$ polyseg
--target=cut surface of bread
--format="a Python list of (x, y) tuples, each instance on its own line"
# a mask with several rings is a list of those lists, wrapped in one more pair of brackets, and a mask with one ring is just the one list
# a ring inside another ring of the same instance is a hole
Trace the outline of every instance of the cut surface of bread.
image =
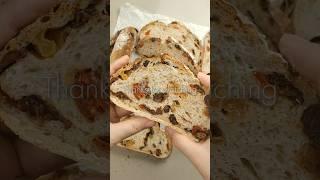
[(138, 32), (136, 28), (132, 27), (127, 27), (118, 31), (112, 39), (111, 44), (111, 48), (110, 63), (112, 63), (119, 58), (125, 55), (127, 55), (130, 57), (135, 47), (138, 35)]
[[(107, 141), (108, 137), (106, 102), (103, 92), (102, 84), (103, 68), (107, 58), (105, 53), (108, 47), (106, 42), (108, 29), (108, 17), (106, 13), (106, 1), (89, 1), (71, 0), (69, 1), (62, 1), (47, 14), (39, 18), (33, 23), (24, 28), (14, 39), (10, 40), (0, 53), (0, 116), (3, 121), (12, 131), (23, 139), (39, 147), (79, 162), (84, 163), (96, 170), (106, 174), (107, 161), (109, 154), (108, 149), (109, 145)], [(96, 87), (96, 95), (88, 87)]]
[[(123, 140), (119, 143), (117, 145), (124, 148), (135, 151), (147, 154), (153, 156), (157, 158), (166, 158), (171, 154), (172, 148), (172, 143), (170, 137), (166, 135), (164, 131), (160, 129), (160, 125), (161, 124), (157, 123), (153, 127), (143, 130)], [(129, 116), (122, 118), (121, 121), (129, 120), (128, 119), (132, 116)]]
[(139, 35), (139, 40), (137, 46), (137, 54), (149, 57), (155, 56), (159, 56), (164, 53), (169, 55), (179, 60), (189, 67), (191, 71), (196, 74), (199, 70), (199, 62), (201, 58), (201, 45), (199, 39), (186, 27), (182, 24), (178, 22), (173, 22), (167, 25), (159, 21), (155, 21), (146, 25), (140, 30)]
[(133, 63), (126, 66), (121, 69), (111, 77), (111, 81), (110, 89), (111, 93), (110, 100), (118, 106), (133, 112), (137, 115), (145, 117), (158, 122), (166, 126), (169, 126), (181, 133), (191, 136), (194, 140), (199, 141), (207, 139), (209, 135), (209, 129), (210, 121), (207, 107), (205, 103), (205, 93), (199, 81), (187, 67), (181, 63), (166, 55), (160, 57), (148, 58), (143, 57), (137, 60)]
[(212, 153), (215, 164), (212, 170), (213, 179), (318, 179), (319, 175), (317, 171), (318, 163), (314, 163), (317, 158), (314, 152), (319, 152), (319, 148), (313, 146), (314, 142), (306, 136), (306, 132), (315, 135), (306, 124), (313, 122), (314, 113), (320, 110), (312, 105), (318, 103), (317, 92), (310, 83), (299, 75), (291, 73), (285, 60), (278, 54), (270, 51), (264, 37), (251, 22), (231, 5), (222, 0), (213, 0), (213, 7), (212, 30), (213, 66), (212, 77), (216, 87), (210, 103), (214, 114), (213, 129), (213, 138), (214, 148)]

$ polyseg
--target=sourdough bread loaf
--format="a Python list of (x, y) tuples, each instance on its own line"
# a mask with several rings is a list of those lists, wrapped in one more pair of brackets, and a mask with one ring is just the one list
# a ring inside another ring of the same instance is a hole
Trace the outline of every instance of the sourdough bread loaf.
[(211, 170), (214, 179), (317, 179), (317, 163), (314, 163), (315, 153), (319, 151), (305, 134), (307, 132), (314, 135), (312, 130), (305, 128), (307, 123), (302, 123), (301, 119), (309, 119), (304, 121), (310, 123), (315, 112), (320, 112), (319, 108), (311, 106), (319, 101), (315, 90), (311, 84), (299, 75), (291, 73), (286, 62), (280, 55), (269, 50), (264, 36), (260, 34), (255, 25), (251, 22), (231, 5), (222, 0), (213, 0), (212, 18), (213, 28), (211, 32), (213, 44), (213, 69), (212, 76), (215, 86), (211, 107), (215, 118), (212, 123), (214, 148), (212, 153), (215, 165)]
[[(170, 138), (164, 131), (160, 129), (160, 125), (161, 124), (157, 123), (153, 127), (143, 130), (138, 133), (127, 138), (123, 140), (119, 143), (117, 145), (124, 148), (138, 152), (144, 153), (153, 156), (157, 158), (166, 158), (171, 154), (172, 148), (172, 143)], [(127, 116), (122, 118), (121, 121), (129, 120), (131, 116)]]
[[(33, 23), (24, 28), (14, 39), (10, 40), (0, 53), (0, 116), (4, 123), (16, 134), (21, 138), (41, 148), (85, 164), (99, 172), (106, 173), (107, 160), (109, 156), (108, 141), (106, 103), (102, 86), (103, 69), (107, 58), (105, 53), (108, 47), (106, 42), (108, 29), (108, 17), (106, 11), (106, 0), (97, 1), (93, 0), (87, 1), (72, 0), (68, 1), (61, 1), (47, 14), (39, 18)], [(88, 87), (95, 86), (97, 90), (97, 97)]]
[(164, 125), (169, 126), (181, 133), (188, 135), (197, 141), (201, 141), (207, 139), (209, 135), (209, 129), (210, 121), (207, 107), (205, 103), (205, 92), (199, 81), (186, 66), (167, 55), (161, 55), (163, 56), (150, 58), (143, 57), (138, 59), (133, 63), (124, 67), (112, 76), (110, 81), (111, 101), (118, 106), (135, 113), (137, 115), (145, 117), (158, 122)]
[(137, 51), (139, 55), (150, 57), (155, 56), (159, 56), (164, 53), (169, 55), (180, 61), (189, 67), (192, 72), (196, 74), (199, 70), (199, 62), (201, 58), (201, 45), (199, 39), (186, 27), (182, 24), (175, 21), (167, 25), (159, 21), (155, 21), (146, 25), (140, 30), (139, 35), (139, 39), (137, 47)]

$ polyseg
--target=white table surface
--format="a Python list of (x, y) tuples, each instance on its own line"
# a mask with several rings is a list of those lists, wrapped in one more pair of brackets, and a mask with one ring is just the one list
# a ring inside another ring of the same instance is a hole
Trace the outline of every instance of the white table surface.
[[(111, 148), (110, 163), (110, 174), (111, 180), (156, 180), (201, 180), (201, 177), (197, 171), (186, 157), (176, 149), (174, 149), (169, 159), (161, 160), (139, 153), (116, 147)], [(119, 7), (126, 2), (128, 2), (137, 7), (145, 10), (151, 13), (156, 13), (179, 19), (185, 21), (205, 26), (210, 26), (210, 0), (111, 0), (110, 32), (113, 32), (119, 11)]]

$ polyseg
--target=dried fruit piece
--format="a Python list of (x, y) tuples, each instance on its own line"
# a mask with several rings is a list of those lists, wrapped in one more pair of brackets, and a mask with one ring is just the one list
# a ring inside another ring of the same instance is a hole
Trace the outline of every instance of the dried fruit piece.
[(168, 94), (166, 93), (155, 93), (153, 96), (153, 101), (160, 103), (164, 101), (168, 96)]
[(192, 90), (197, 92), (201, 94), (205, 94), (205, 91), (197, 84), (190, 84), (190, 86), (192, 89)]
[(28, 115), (37, 120), (40, 120), (40, 125), (41, 125), (46, 121), (44, 120), (58, 121), (62, 122), (65, 128), (66, 129), (67, 129), (71, 128), (72, 124), (72, 122), (63, 117), (55, 108), (44, 101), (39, 96), (35, 95), (29, 95), (31, 96), (26, 96), (19, 100), (14, 102), (14, 103), (17, 107), (19, 109), (23, 112), (27, 113)]
[(131, 100), (130, 101), (132, 100), (124, 93), (120, 91), (115, 93), (112, 92), (115, 96), (121, 99)]
[(138, 106), (142, 109), (147, 111), (153, 115), (158, 115), (162, 114), (162, 110), (161, 107), (160, 107), (155, 110), (151, 109), (147, 106), (143, 104), (141, 104)]
[(146, 67), (147, 67), (150, 61), (147, 60), (143, 62), (143, 66)]
[(136, 142), (132, 139), (128, 139), (130, 140), (124, 140), (120, 143), (124, 146), (129, 147), (134, 145), (135, 143)]
[(193, 126), (192, 129), (192, 135), (197, 138), (197, 139), (201, 141), (202, 140), (208, 139), (207, 138), (209, 134), (207, 129), (206, 128), (202, 128), (199, 126)]
[(168, 105), (166, 105), (163, 109), (164, 112), (167, 113), (170, 111), (171, 107)]
[(287, 97), (289, 99), (294, 102), (298, 104), (303, 104), (304, 100), (303, 93), (297, 88), (282, 74), (276, 73), (278, 72), (274, 72), (271, 74), (267, 75), (268, 80), (270, 83), (271, 84), (277, 87), (277, 91), (279, 94), (279, 95)]
[(147, 98), (150, 97), (151, 91), (150, 93), (150, 89), (148, 85), (148, 81), (144, 80), (146, 81), (144, 81), (140, 83), (134, 83), (132, 89), (133, 93), (136, 98), (137, 99), (139, 100), (145, 97)]
[(160, 149), (156, 149), (156, 156), (161, 156), (162, 153)]
[(101, 77), (100, 73), (91, 69), (84, 69), (84, 70), (77, 72), (75, 76), (74, 84), (73, 88), (72, 89), (72, 94), (77, 106), (82, 114), (91, 122), (95, 122), (94, 121), (97, 115), (104, 113), (106, 110), (106, 105), (107, 107), (106, 101), (103, 96), (103, 94), (101, 90)]
[(178, 123), (174, 114), (170, 114), (169, 117), (170, 122), (174, 125), (178, 125), (180, 123)]

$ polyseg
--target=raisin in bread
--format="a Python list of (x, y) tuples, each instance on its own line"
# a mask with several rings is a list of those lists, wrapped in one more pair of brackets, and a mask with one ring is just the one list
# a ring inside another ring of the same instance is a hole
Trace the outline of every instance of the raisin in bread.
[[(107, 47), (108, 17), (106, 13), (106, 1), (91, 1), (72, 0), (68, 1), (61, 1), (47, 14), (39, 18), (33, 23), (24, 28), (14, 39), (10, 40), (0, 53), (0, 116), (6, 126), (21, 138), (41, 148), (85, 164), (98, 171), (106, 174), (109, 155), (108, 147), (107, 106), (107, 100), (104, 96), (102, 84), (103, 71), (107, 58), (106, 53)], [(95, 86), (97, 90), (97, 97), (88, 87)]]
[[(273, 52), (269, 49), (264, 37), (251, 22), (231, 5), (222, 0), (214, 0), (212, 13), (214, 18), (212, 18), (213, 28), (211, 32), (213, 44), (212, 76), (215, 86), (211, 107), (214, 115), (213, 128), (213, 157), (215, 166), (211, 167), (213, 179), (291, 179), (313, 179), (317, 173), (317, 165), (312, 159), (319, 150), (311, 145), (311, 141), (305, 134), (305, 122), (312, 123), (312, 117), (320, 110), (310, 105), (319, 102), (316, 91), (310, 83), (299, 75), (292, 73), (288, 67), (288, 65), (281, 55)], [(318, 137), (311, 130), (306, 130), (312, 135)], [(300, 119), (305, 119), (303, 123)]]
[(202, 51), (202, 57), (200, 62), (201, 72), (202, 72), (209, 75), (210, 73), (210, 32), (208, 32), (205, 36), (203, 40)]
[(197, 141), (208, 139), (210, 121), (207, 107), (205, 103), (205, 92), (199, 81), (186, 66), (167, 55), (163, 55), (159, 57), (149, 58), (143, 57), (137, 60), (133, 63), (124, 67), (112, 76), (110, 90), (111, 92), (110, 99), (118, 106), (133, 112), (137, 115), (145, 117), (158, 122), (164, 125), (169, 126), (181, 133), (191, 136)]
[(196, 74), (199, 70), (198, 64), (201, 58), (201, 45), (199, 39), (186, 27), (182, 24), (178, 22), (173, 22), (167, 25), (159, 21), (155, 21), (146, 25), (140, 30), (139, 35), (139, 40), (137, 46), (137, 50), (138, 54), (149, 57), (162, 55), (160, 54), (165, 53), (179, 60), (188, 66), (190, 70)]
[(133, 27), (127, 27), (123, 29), (118, 31), (112, 39), (111, 42), (111, 48), (110, 63), (112, 63), (119, 58), (125, 55), (127, 55), (130, 57), (136, 45), (136, 44), (138, 33), (137, 29)]
[[(153, 127), (143, 130), (142, 131), (123, 140), (119, 143), (117, 145), (124, 148), (135, 151), (147, 154), (153, 156), (157, 158), (166, 158), (171, 154), (172, 148), (172, 143), (170, 138), (164, 131), (160, 129), (160, 125), (161, 124), (157, 123)], [(129, 120), (128, 119), (132, 116), (129, 116), (122, 118), (121, 121)]]

